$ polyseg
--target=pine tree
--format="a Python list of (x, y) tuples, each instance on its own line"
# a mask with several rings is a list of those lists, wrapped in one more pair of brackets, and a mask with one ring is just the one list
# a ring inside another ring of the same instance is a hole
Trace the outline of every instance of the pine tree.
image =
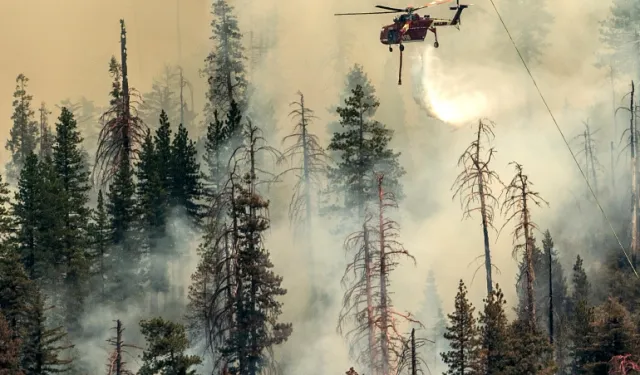
[[(168, 115), (163, 111), (161, 111), (159, 119), (160, 124), (153, 138), (156, 156), (156, 168), (159, 180), (163, 192), (167, 197), (170, 193), (172, 188), (172, 179), (173, 177), (171, 172), (172, 164), (172, 152), (171, 145), (172, 141), (171, 136), (171, 124), (169, 121)], [(164, 205), (168, 205), (168, 201)]]
[(0, 375), (23, 375), (19, 365), (19, 356), (21, 343), (21, 339), (11, 330), (7, 321), (0, 310)]
[(614, 69), (618, 72), (631, 72), (632, 77), (640, 78), (640, 60), (637, 55), (640, 51), (637, 41), (640, 36), (640, 24), (638, 16), (640, 15), (640, 4), (632, 0), (614, 0), (611, 5), (610, 10), (610, 14), (606, 20), (601, 21), (600, 34), (600, 38), (609, 48), (608, 53), (602, 54), (600, 64)]
[(10, 131), (10, 138), (7, 142), (5, 148), (11, 152), (11, 160), (6, 167), (8, 180), (16, 180), (29, 155), (35, 152), (39, 138), (38, 130), (39, 126), (34, 117), (35, 113), (31, 107), (32, 96), (26, 92), (29, 80), (25, 75), (19, 74), (16, 79), (16, 88), (14, 93), (13, 110), (12, 121), (13, 119), (13, 126)]
[(505, 313), (504, 306), (506, 303), (502, 292), (498, 284), (497, 286), (485, 300), (484, 312), (481, 312), (479, 320), (480, 326), (480, 335), (482, 339), (482, 373), (488, 375), (494, 375), (503, 374), (508, 364), (510, 352), (510, 339), (509, 324)]
[(23, 341), (21, 364), (25, 375), (49, 375), (67, 371), (72, 360), (62, 358), (61, 352), (70, 348), (71, 346), (63, 344), (63, 340), (67, 337), (62, 327), (48, 328), (45, 313), (46, 309), (44, 303), (44, 298), (38, 289), (32, 295), (32, 300), (30, 304), (27, 328)]
[(234, 10), (227, 0), (214, 0), (212, 6), (213, 19), (211, 23), (212, 33), (211, 39), (216, 44), (207, 57), (204, 73), (208, 78), (208, 91), (206, 95), (207, 99), (204, 110), (206, 124), (214, 123), (214, 113), (223, 114), (230, 112), (231, 101), (235, 101), (241, 114), (245, 112), (247, 104), (247, 98), (246, 93), (248, 85), (245, 76), (246, 72), (244, 50), (242, 43), (242, 35), (239, 30), (237, 18), (234, 14)]
[(42, 191), (44, 184), (36, 155), (32, 152), (26, 159), (18, 183), (18, 191), (15, 196), (15, 201), (12, 205), (12, 213), (16, 220), (16, 235), (12, 240), (15, 244), (16, 250), (20, 255), (23, 264), (30, 279), (39, 280), (46, 275), (50, 275), (50, 266), (49, 257), (39, 242), (40, 227), (43, 216), (42, 203), (43, 196)]
[(345, 100), (345, 106), (336, 109), (340, 116), (343, 130), (334, 134), (329, 145), (328, 150), (339, 152), (340, 160), (335, 167), (329, 167), (328, 175), (332, 191), (342, 202), (333, 210), (340, 208), (347, 215), (356, 215), (363, 218), (366, 203), (376, 201), (376, 184), (374, 172), (380, 173), (385, 175), (384, 189), (394, 194), (399, 201), (403, 196), (399, 179), (406, 173), (398, 163), (399, 153), (394, 153), (388, 146), (393, 134), (392, 130), (388, 129), (382, 124), (374, 120), (368, 120), (363, 114), (380, 105), (377, 101), (371, 102), (371, 98), (366, 98), (362, 87), (358, 85), (353, 91), (351, 96)]
[(209, 199), (214, 199), (223, 189), (223, 185), (228, 177), (228, 161), (234, 150), (238, 147), (242, 140), (241, 134), (242, 126), (242, 115), (238, 106), (235, 101), (232, 101), (228, 112), (224, 121), (219, 117), (219, 112), (214, 112), (214, 119), (207, 128), (207, 132), (205, 144), (205, 153), (204, 157), (207, 167), (205, 174), (205, 179), (207, 183), (206, 194)]
[(136, 272), (141, 256), (139, 249), (135, 245), (134, 231), (136, 222), (135, 197), (135, 186), (133, 182), (133, 174), (128, 160), (123, 158), (108, 192), (107, 197), (107, 211), (110, 223), (112, 245), (116, 245), (113, 249), (113, 261), (112, 265), (113, 275), (111, 286), (113, 289), (106, 294), (116, 301), (121, 302), (139, 290)]
[(259, 181), (255, 168), (255, 156), (257, 152), (266, 149), (258, 144), (264, 141), (259, 134), (259, 129), (247, 122), (245, 129), (246, 145), (237, 150), (243, 154), (240, 160), (244, 160), (247, 166), (246, 173), (236, 184), (232, 217), (238, 218), (234, 233), (237, 260), (235, 281), (236, 285), (235, 300), (233, 308), (235, 315), (235, 326), (232, 330), (229, 338), (221, 350), (223, 356), (230, 365), (230, 373), (255, 375), (269, 364), (269, 354), (274, 346), (286, 342), (292, 331), (292, 324), (277, 322), (283, 304), (276, 299), (286, 294), (286, 289), (281, 288), (282, 278), (272, 271), (273, 265), (270, 260), (269, 252), (264, 247), (263, 234), (269, 227), (270, 223), (267, 214), (268, 202), (257, 193), (256, 186)]
[[(148, 133), (142, 146), (137, 169), (136, 203), (140, 222), (143, 231), (150, 263), (149, 267), (150, 285), (153, 294), (151, 298), (154, 302), (154, 311), (158, 310), (158, 294), (169, 290), (169, 281), (167, 275), (167, 261), (168, 249), (164, 246), (160, 246), (160, 242), (166, 235), (166, 226), (168, 206), (168, 193), (163, 187), (163, 178), (160, 174), (160, 163), (151, 134)], [(161, 123), (166, 120), (166, 114), (162, 112)]]
[(92, 290), (97, 291), (97, 299), (99, 303), (105, 303), (107, 300), (108, 283), (111, 281), (109, 277), (113, 271), (113, 260), (110, 253), (110, 247), (112, 243), (110, 223), (105, 206), (102, 190), (98, 191), (97, 205), (95, 209), (92, 213), (92, 218), (89, 230), (89, 239), (91, 252), (89, 256), (91, 264), (92, 286)]
[(39, 125), (40, 129), (40, 139), (39, 156), (41, 159), (45, 157), (51, 157), (53, 148), (53, 138), (51, 129), (48, 124), (48, 116), (52, 113), (47, 108), (45, 102), (42, 102), (39, 109), (40, 115), (40, 121)]
[(183, 210), (188, 217), (198, 223), (201, 216), (201, 209), (199, 203), (202, 193), (200, 166), (197, 160), (197, 154), (195, 143), (191, 140), (185, 127), (180, 125), (171, 145), (171, 179), (172, 183), (171, 196), (171, 202), (173, 206)]
[(425, 298), (417, 317), (424, 323), (428, 331), (428, 337), (433, 343), (433, 351), (428, 345), (423, 347), (425, 351), (423, 355), (432, 369), (441, 363), (441, 359), (438, 353), (448, 350), (447, 344), (443, 337), (446, 330), (446, 319), (442, 307), (442, 301), (438, 293), (434, 271), (431, 268), (428, 272), (425, 290)]
[(508, 364), (504, 373), (506, 375), (516, 375), (529, 374), (550, 375), (556, 373), (556, 367), (553, 358), (553, 348), (549, 342), (547, 335), (543, 333), (535, 326), (532, 327), (528, 319), (516, 319), (510, 326), (510, 331), (509, 335), (512, 337), (510, 349), (510, 355)]
[(460, 280), (457, 294), (455, 298), (455, 309), (453, 313), (448, 315), (449, 323), (444, 338), (448, 340), (451, 350), (441, 353), (442, 358), (449, 368), (445, 374), (456, 375), (464, 375), (479, 374), (481, 367), (481, 342), (478, 331), (477, 322), (473, 315), (475, 309), (467, 298), (467, 290), (462, 280)]
[(585, 365), (590, 362), (590, 358), (589, 349), (591, 345), (590, 340), (593, 329), (592, 324), (594, 320), (593, 308), (590, 305), (590, 286), (585, 272), (583, 266), (583, 261), (578, 254), (573, 269), (573, 275), (572, 280), (573, 292), (569, 300), (570, 348), (572, 359), (571, 367), (574, 374), (586, 374)]
[(4, 181), (2, 175), (0, 175), (0, 246), (6, 243), (15, 232), (14, 219), (11, 214), (11, 202), (9, 196), (10, 192), (8, 183)]
[(625, 307), (612, 298), (608, 298), (607, 301), (597, 308), (595, 312), (595, 319), (593, 325), (593, 331), (590, 337), (590, 347), (588, 351), (589, 362), (583, 367), (592, 374), (606, 374), (609, 368), (609, 361), (615, 356), (636, 353), (638, 348), (638, 336), (635, 325), (633, 323), (631, 315)]
[[(358, 64), (354, 64), (345, 77), (343, 90), (340, 95), (339, 104), (329, 108), (329, 113), (336, 113), (338, 107), (342, 105), (348, 97), (350, 97), (358, 85), (361, 86), (364, 94), (364, 101), (368, 106), (367, 111), (363, 113), (364, 118), (368, 119), (373, 117), (379, 107), (373, 105), (377, 102), (375, 87), (372, 84), (362, 65)], [(339, 121), (329, 122), (327, 128), (327, 132), (330, 137), (339, 132), (342, 127)], [(330, 153), (328, 154), (332, 157), (340, 156)]]
[(0, 259), (0, 308), (8, 324), (8, 328), (12, 331), (16, 338), (24, 337), (28, 318), (29, 298), (33, 295), (34, 289), (34, 283), (29, 278), (19, 258), (18, 253), (10, 249), (6, 252), (6, 248)]
[(89, 263), (86, 257), (88, 223), (90, 215), (88, 207), (89, 175), (85, 168), (81, 145), (83, 140), (78, 130), (73, 114), (65, 108), (63, 108), (56, 127), (55, 141), (53, 147), (53, 159), (55, 172), (62, 185), (62, 191), (63, 209), (58, 219), (63, 221), (61, 235), (64, 248), (62, 256), (64, 260), (63, 272), (65, 276), (64, 285), (67, 292), (66, 301), (66, 313), (68, 328), (73, 332), (78, 332), (78, 321), (82, 312), (83, 302), (87, 292), (85, 288), (89, 275)]
[(144, 351), (142, 357), (143, 364), (138, 372), (139, 375), (154, 375), (159, 373), (167, 375), (195, 375), (196, 371), (190, 367), (202, 363), (201, 358), (197, 356), (184, 354), (189, 347), (189, 343), (184, 327), (180, 324), (165, 320), (161, 318), (154, 318), (149, 320), (142, 320), (140, 323), (141, 331), (147, 342), (147, 347)]
[(168, 118), (169, 123), (180, 124), (180, 99), (179, 95), (180, 87), (180, 82), (179, 67), (175, 66), (165, 65), (162, 72), (161, 76), (153, 79), (151, 91), (147, 92), (142, 95), (143, 100), (139, 108), (140, 117), (145, 124), (157, 124), (157, 120), (163, 111)]

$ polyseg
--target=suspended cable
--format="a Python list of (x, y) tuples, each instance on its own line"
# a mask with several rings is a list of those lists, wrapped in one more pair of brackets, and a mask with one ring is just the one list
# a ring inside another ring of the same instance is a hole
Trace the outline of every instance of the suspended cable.
[(493, 0), (490, 1), (493, 7), (508, 36), (522, 63), (531, 79), (553, 122), (556, 128), (560, 134), (583, 178), (586, 183), (589, 190), (593, 196), (598, 207), (610, 228), (618, 244), (619, 245), (636, 277), (640, 279), (640, 276), (637, 272), (629, 256), (604, 209), (600, 203), (594, 191), (568, 142), (563, 132), (559, 126), (555, 118), (527, 64), (510, 33), (497, 8)]

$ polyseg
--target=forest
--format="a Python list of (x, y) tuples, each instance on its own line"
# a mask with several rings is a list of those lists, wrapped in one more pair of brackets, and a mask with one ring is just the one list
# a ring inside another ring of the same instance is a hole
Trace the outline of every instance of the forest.
[[(294, 373), (364, 375), (436, 374), (453, 375), (640, 375), (639, 171), (637, 126), (640, 68), (640, 1), (618, 0), (564, 14), (552, 12), (552, 3), (527, 0), (497, 2), (518, 51), (513, 50), (489, 2), (473, 5), (460, 29), (441, 36), (442, 47), (435, 49), (426, 42), (408, 47), (410, 74), (397, 86), (397, 54), (389, 54), (376, 38), (378, 19), (364, 21), (359, 30), (329, 16), (344, 3), (333, 2), (309, 29), (333, 22), (333, 33), (362, 40), (337, 42), (325, 63), (306, 61), (321, 55), (309, 45), (289, 45), (275, 21), (243, 20), (245, 3), (228, 0), (200, 0), (208, 11), (206, 54), (182, 58), (181, 21), (177, 24), (178, 61), (164, 61), (147, 88), (142, 81), (136, 17), (109, 19), (110, 57), (96, 63), (105, 83), (98, 97), (57, 87), (54, 106), (46, 103), (33, 76), (56, 75), (55, 71), (14, 71), (29, 54), (2, 56), (0, 78), (10, 77), (12, 86), (0, 92), (0, 114), (8, 129), (0, 183), (0, 375), (196, 375), (286, 375)], [(567, 19), (587, 21), (594, 33), (576, 29), (555, 39), (550, 29), (567, 27)], [(356, 43), (371, 44), (387, 53), (386, 61), (375, 58)], [(185, 2), (164, 0), (174, 18)], [(0, 21), (13, 10), (1, 4)], [(83, 64), (93, 64), (94, 54), (86, 52)], [(478, 25), (475, 36), (487, 44), (467, 40)], [(48, 61), (37, 59), (35, 66), (47, 67)], [(492, 58), (477, 53), (494, 49)], [(185, 37), (185, 49), (196, 43)], [(85, 80), (79, 75), (69, 85)]]

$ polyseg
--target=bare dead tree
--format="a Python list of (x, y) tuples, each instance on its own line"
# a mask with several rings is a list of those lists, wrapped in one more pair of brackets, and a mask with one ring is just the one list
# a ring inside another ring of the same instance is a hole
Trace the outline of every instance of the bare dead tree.
[(400, 258), (409, 258), (415, 263), (415, 258), (407, 251), (399, 240), (399, 224), (389, 217), (388, 210), (398, 208), (394, 193), (383, 191), (383, 174), (377, 174), (378, 200), (377, 242), (376, 247), (379, 251), (377, 262), (379, 277), (379, 290), (376, 325), (380, 333), (381, 362), (379, 366), (382, 375), (387, 375), (397, 371), (399, 361), (404, 351), (406, 339), (399, 331), (398, 319), (411, 323), (421, 324), (420, 322), (412, 318), (410, 313), (401, 313), (394, 309), (389, 292), (390, 283), (389, 276), (399, 263)]
[(278, 161), (278, 165), (287, 162), (291, 166), (279, 175), (296, 173), (296, 180), (289, 205), (289, 218), (292, 225), (301, 226), (304, 240), (311, 288), (311, 299), (315, 301), (316, 293), (315, 286), (316, 272), (313, 254), (312, 223), (313, 203), (315, 192), (321, 189), (326, 174), (328, 157), (321, 146), (317, 136), (309, 131), (309, 126), (315, 118), (313, 109), (306, 107), (303, 94), (298, 92), (300, 99), (291, 103), (296, 108), (290, 112), (290, 116), (296, 121), (293, 132), (282, 139), (282, 143), (293, 142), (284, 151)]
[(584, 131), (576, 136), (574, 140), (579, 141), (579, 148), (575, 155), (582, 155), (585, 174), (590, 183), (593, 187), (597, 196), (598, 193), (598, 175), (603, 172), (603, 167), (600, 163), (597, 157), (597, 141), (593, 136), (601, 129), (598, 129), (591, 131), (588, 119), (582, 123), (586, 126)]
[(541, 198), (539, 193), (531, 190), (533, 183), (529, 181), (528, 176), (523, 173), (522, 165), (512, 162), (515, 167), (516, 171), (515, 175), (508, 186), (502, 191), (503, 199), (501, 210), (507, 219), (501, 230), (509, 223), (513, 220), (517, 220), (515, 227), (512, 233), (514, 241), (514, 247), (513, 254), (515, 258), (521, 253), (525, 263), (526, 284), (526, 310), (528, 323), (531, 329), (535, 328), (536, 320), (535, 316), (534, 283), (535, 278), (533, 260), (533, 249), (535, 245), (533, 235), (533, 231), (539, 229), (532, 219), (530, 210), (533, 205), (540, 206), (544, 203), (548, 206), (548, 202)]
[(492, 141), (494, 137), (493, 129), (494, 123), (485, 119), (479, 119), (475, 140), (471, 143), (459, 158), (458, 165), (463, 167), (463, 171), (457, 176), (452, 188), (455, 188), (453, 198), (459, 196), (463, 212), (463, 218), (470, 218), (472, 212), (479, 212), (481, 217), (484, 241), (486, 281), (488, 296), (492, 291), (492, 267), (489, 236), (488, 232), (489, 228), (496, 229), (493, 225), (494, 213), (494, 207), (499, 203), (493, 194), (491, 186), (495, 180), (500, 181), (498, 175), (488, 167), (495, 152), (494, 148), (489, 148), (484, 156), (480, 154), (484, 152), (483, 139), (488, 143)]
[(112, 56), (109, 70), (114, 80), (111, 94), (112, 98), (108, 109), (100, 118), (103, 125), (98, 137), (98, 144), (93, 171), (94, 178), (99, 175), (98, 182), (102, 185), (106, 184), (114, 175), (121, 163), (131, 163), (137, 155), (147, 130), (145, 125), (138, 115), (136, 107), (139, 102), (134, 98), (141, 98), (135, 89), (129, 87), (127, 62), (126, 32), (124, 20), (120, 20), (121, 28), (121, 61), (120, 65)]
[[(375, 320), (374, 287), (373, 250), (370, 238), (370, 223), (374, 217), (367, 212), (362, 229), (349, 235), (345, 241), (344, 246), (347, 253), (353, 253), (352, 261), (348, 263), (341, 281), (342, 285), (345, 289), (342, 304), (342, 309), (339, 315), (337, 331), (349, 341), (350, 354), (357, 362), (370, 369), (373, 375), (377, 374), (374, 364), (378, 356)], [(366, 340), (366, 344), (361, 342)]]
[[(631, 242), (632, 264), (634, 268), (636, 265), (638, 250), (638, 211), (640, 203), (638, 196), (638, 163), (637, 159), (638, 143), (638, 138), (640, 134), (638, 131), (636, 119), (638, 109), (634, 102), (635, 90), (634, 82), (632, 80), (631, 85), (629, 107), (619, 107), (616, 111), (621, 110), (625, 110), (629, 112), (630, 116), (630, 127), (623, 132), (622, 137), (627, 136), (629, 141), (622, 151), (628, 147), (630, 149), (631, 159), (630, 170), (631, 168), (631, 204), (632, 208), (631, 219)], [(624, 100), (627, 95), (625, 95)]]
[(313, 110), (305, 106), (303, 93), (299, 92), (300, 100), (293, 102), (289, 105), (297, 107), (289, 114), (296, 122), (293, 132), (282, 139), (282, 144), (293, 141), (290, 146), (285, 149), (278, 161), (280, 163), (287, 161), (293, 166), (281, 173), (281, 175), (293, 172), (297, 174), (297, 179), (289, 206), (289, 217), (292, 224), (304, 224), (305, 233), (308, 237), (311, 224), (313, 189), (321, 187), (326, 171), (328, 157), (320, 144), (317, 136), (309, 131), (309, 126), (316, 117)]
[(427, 362), (421, 355), (422, 351), (421, 348), (428, 343), (432, 343), (434, 342), (424, 338), (416, 338), (415, 332), (415, 328), (413, 328), (410, 335), (410, 339), (405, 341), (404, 349), (400, 358), (399, 359), (396, 371), (396, 375), (403, 373), (407, 373), (411, 375), (425, 374), (423, 368), (426, 368), (430, 372)]
[(116, 326), (112, 328), (116, 331), (116, 336), (107, 340), (114, 348), (109, 357), (107, 365), (107, 375), (133, 375), (134, 373), (125, 367), (126, 363), (123, 357), (124, 354), (129, 354), (126, 350), (126, 348), (133, 348), (143, 350), (135, 345), (125, 344), (122, 337), (124, 329), (120, 320), (116, 320)]

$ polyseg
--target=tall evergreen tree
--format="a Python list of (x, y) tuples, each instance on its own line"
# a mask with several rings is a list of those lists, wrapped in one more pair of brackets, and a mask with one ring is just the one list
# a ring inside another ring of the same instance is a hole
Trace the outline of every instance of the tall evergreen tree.
[(249, 123), (245, 126), (246, 145), (238, 149), (244, 156), (237, 161), (244, 160), (246, 164), (246, 173), (236, 182), (232, 217), (237, 218), (234, 236), (234, 242), (236, 262), (235, 269), (235, 299), (233, 309), (235, 316), (235, 326), (221, 351), (227, 362), (232, 374), (256, 375), (270, 364), (269, 354), (274, 346), (286, 342), (292, 331), (292, 324), (277, 322), (283, 304), (276, 299), (286, 294), (286, 289), (281, 287), (282, 277), (275, 274), (272, 270), (273, 266), (268, 251), (264, 246), (263, 234), (270, 226), (268, 215), (268, 202), (257, 193), (256, 186), (259, 181), (255, 167), (256, 152), (267, 149), (259, 146), (259, 142), (264, 140), (259, 136), (259, 129)]
[(549, 34), (554, 18), (547, 8), (547, 3), (545, 2), (526, 0), (517, 0), (504, 3), (505, 8), (503, 13), (509, 18), (508, 26), (512, 32), (515, 41), (523, 57), (528, 64), (540, 64), (544, 52), (544, 48), (548, 46), (546, 39)]
[(377, 199), (375, 173), (382, 173), (385, 177), (383, 187), (385, 191), (393, 193), (399, 201), (403, 197), (401, 185), (399, 180), (405, 173), (398, 161), (399, 155), (387, 147), (394, 132), (375, 120), (368, 120), (364, 115), (367, 111), (378, 106), (378, 102), (366, 97), (362, 87), (358, 85), (353, 91), (351, 96), (345, 100), (345, 106), (337, 109), (343, 130), (334, 134), (329, 145), (328, 150), (339, 152), (340, 160), (336, 166), (329, 168), (328, 175), (332, 192), (342, 201), (334, 209), (338, 207), (347, 215), (357, 215), (362, 218), (366, 204)]
[(592, 335), (590, 338), (590, 346), (588, 351), (589, 357), (589, 362), (584, 367), (588, 372), (595, 375), (603, 374), (607, 374), (609, 369), (609, 361), (615, 356), (637, 353), (638, 345), (638, 335), (630, 313), (624, 306), (612, 298), (608, 298), (607, 301), (596, 309)]
[(171, 176), (172, 186), (170, 198), (172, 205), (184, 211), (188, 217), (198, 223), (201, 215), (201, 211), (199, 201), (202, 194), (202, 186), (201, 181), (200, 166), (197, 160), (197, 154), (195, 143), (191, 140), (185, 127), (180, 124), (178, 130), (173, 140), (171, 147)]
[(433, 349), (428, 345), (422, 347), (424, 351), (423, 355), (431, 369), (442, 361), (438, 353), (448, 350), (446, 343), (443, 336), (446, 331), (446, 321), (442, 306), (442, 301), (438, 293), (434, 270), (429, 269), (427, 276), (425, 291), (425, 298), (418, 313), (418, 318), (426, 326), (428, 334), (427, 338), (433, 342)]
[(502, 292), (498, 284), (496, 287), (485, 300), (484, 312), (480, 313), (479, 324), (480, 322), (480, 334), (482, 341), (482, 373), (488, 375), (496, 375), (503, 374), (508, 364), (511, 340), (509, 329), (509, 324), (505, 313), (504, 306), (506, 303)]
[(457, 294), (455, 298), (455, 308), (454, 313), (448, 314), (449, 324), (443, 338), (448, 339), (451, 350), (441, 353), (443, 360), (448, 366), (448, 371), (444, 374), (457, 375), (475, 375), (480, 373), (481, 367), (481, 343), (476, 319), (473, 315), (475, 309), (467, 298), (467, 290), (462, 280), (460, 280)]
[(13, 333), (16, 338), (22, 338), (26, 333), (27, 322), (29, 316), (28, 312), (30, 304), (29, 298), (33, 295), (34, 289), (33, 281), (30, 280), (20, 260), (18, 252), (13, 251), (5, 251), (0, 258), (0, 309), (7, 321), (8, 327)]
[(57, 219), (62, 221), (62, 231), (60, 235), (64, 247), (62, 257), (65, 263), (63, 267), (65, 291), (67, 291), (66, 306), (67, 327), (73, 332), (77, 332), (84, 299), (87, 293), (86, 287), (89, 276), (89, 263), (86, 256), (88, 224), (90, 215), (88, 207), (89, 174), (85, 167), (81, 146), (83, 140), (78, 129), (73, 114), (65, 108), (63, 108), (56, 127), (56, 133), (53, 148), (53, 160), (55, 172), (62, 186), (62, 211)]
[(27, 88), (29, 80), (24, 74), (19, 74), (16, 79), (16, 88), (14, 94), (12, 119), (13, 125), (10, 131), (10, 137), (7, 141), (5, 148), (11, 152), (11, 160), (6, 167), (8, 180), (16, 180), (28, 157), (31, 153), (35, 152), (39, 138), (38, 130), (39, 126), (34, 117), (35, 113), (31, 106), (32, 96), (27, 93)]
[[(160, 241), (166, 236), (166, 219), (168, 208), (168, 193), (163, 187), (163, 178), (160, 174), (160, 161), (156, 152), (152, 136), (148, 133), (142, 146), (137, 167), (137, 173), (136, 200), (139, 218), (149, 259), (149, 269), (148, 273), (152, 294), (153, 308), (156, 312), (158, 308), (158, 293), (168, 292), (169, 284), (167, 273), (167, 250), (165, 246), (160, 246)], [(166, 115), (162, 111), (161, 122), (166, 121)]]
[(140, 323), (141, 331), (147, 342), (147, 347), (144, 351), (142, 357), (143, 363), (138, 373), (140, 375), (154, 375), (160, 373), (166, 375), (195, 375), (196, 371), (192, 367), (201, 363), (202, 361), (200, 357), (193, 355), (186, 355), (185, 352), (189, 347), (189, 342), (184, 327), (180, 324), (165, 320), (161, 318), (154, 318), (149, 320), (142, 320)]
[(20, 352), (21, 340), (10, 328), (8, 323), (1, 311), (0, 312), (0, 375), (24, 375), (19, 366), (20, 362), (19, 357)]
[(18, 183), (18, 190), (15, 195), (15, 200), (12, 204), (12, 213), (15, 218), (17, 227), (15, 236), (12, 240), (15, 244), (16, 250), (20, 255), (23, 264), (30, 279), (38, 280), (46, 275), (50, 275), (50, 267), (49, 256), (42, 247), (39, 241), (39, 233), (42, 216), (42, 189), (44, 184), (36, 155), (32, 152), (26, 159)]
[(66, 337), (66, 333), (62, 327), (49, 328), (45, 314), (44, 298), (38, 289), (32, 295), (32, 300), (30, 305), (28, 323), (22, 349), (22, 358), (21, 363), (25, 375), (51, 375), (67, 371), (72, 361), (68, 359), (63, 358), (61, 352), (71, 347), (63, 342)]
[(136, 220), (135, 197), (135, 186), (133, 182), (133, 172), (127, 159), (123, 157), (107, 195), (107, 209), (111, 230), (111, 239), (113, 247), (112, 280), (111, 285), (112, 289), (107, 294), (116, 301), (123, 302), (130, 296), (140, 291), (137, 271), (141, 257), (140, 250), (135, 243), (134, 231)]
[[(372, 84), (370, 79), (364, 70), (363, 66), (359, 64), (354, 64), (345, 77), (343, 90), (340, 94), (340, 99), (338, 104), (329, 108), (329, 113), (336, 113), (337, 109), (344, 103), (346, 99), (350, 97), (358, 85), (362, 88), (364, 95), (364, 101), (368, 106), (367, 111), (363, 113), (364, 119), (369, 119), (374, 116), (379, 106), (374, 106), (374, 103), (378, 102), (375, 88)], [(328, 123), (327, 130), (329, 137), (338, 132), (343, 128), (338, 120)], [(340, 155), (329, 155), (333, 157)]]
[(111, 228), (104, 201), (102, 190), (98, 190), (98, 195), (96, 208), (92, 213), (92, 218), (89, 230), (90, 252), (89, 258), (91, 265), (92, 284), (92, 289), (97, 295), (96, 300), (100, 303), (105, 303), (107, 300), (108, 283), (111, 281), (110, 276), (113, 271), (113, 260), (110, 252), (110, 248), (112, 244)]
[(553, 359), (553, 348), (550, 343), (547, 335), (537, 328), (537, 326), (532, 326), (528, 319), (523, 319), (519, 318), (510, 324), (510, 336), (512, 337), (510, 349), (510, 357), (504, 374), (510, 375), (533, 374), (546, 374), (550, 375), (555, 373), (556, 369), (555, 363)]
[(210, 124), (214, 122), (214, 113), (223, 114), (230, 110), (232, 101), (235, 101), (242, 114), (246, 110), (247, 100), (246, 94), (247, 88), (244, 48), (242, 42), (242, 35), (238, 27), (238, 22), (233, 8), (227, 0), (214, 0), (212, 6), (213, 19), (211, 23), (212, 33), (211, 39), (215, 44), (213, 49), (206, 58), (206, 66), (203, 73), (208, 77), (208, 89), (206, 95), (207, 100), (204, 109), (205, 123)]
[(573, 291), (569, 301), (570, 346), (570, 350), (572, 358), (571, 369), (574, 374), (586, 374), (585, 365), (591, 361), (589, 349), (591, 345), (590, 341), (593, 336), (593, 329), (592, 325), (594, 318), (593, 309), (590, 304), (590, 285), (583, 267), (583, 259), (578, 255), (574, 264), (572, 281)]
[(179, 95), (180, 87), (180, 82), (179, 67), (175, 66), (165, 65), (160, 76), (153, 79), (152, 86), (150, 91), (142, 95), (143, 100), (139, 108), (140, 116), (144, 123), (149, 124), (157, 124), (157, 120), (164, 111), (170, 122), (176, 124), (180, 123), (180, 99)]

